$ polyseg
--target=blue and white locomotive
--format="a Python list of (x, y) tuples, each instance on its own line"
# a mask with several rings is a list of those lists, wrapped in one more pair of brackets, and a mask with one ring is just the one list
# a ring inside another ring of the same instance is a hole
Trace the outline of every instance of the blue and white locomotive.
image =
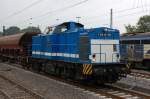
[(52, 27), (51, 30), (53, 30), (46, 34), (42, 34), (35, 36), (32, 37), (32, 52), (33, 68), (49, 73), (56, 75), (62, 76), (67, 78), (71, 78), (79, 80), (83, 79), (86, 80), (92, 80), (97, 81), (101, 83), (111, 83), (115, 82), (122, 77), (126, 75), (127, 71), (125, 64), (121, 63), (120, 60), (119, 40), (120, 36), (119, 31), (115, 29), (112, 29), (104, 27), (88, 29), (84, 29), (84, 27), (82, 24), (74, 22), (66, 22), (57, 26), (53, 29)]

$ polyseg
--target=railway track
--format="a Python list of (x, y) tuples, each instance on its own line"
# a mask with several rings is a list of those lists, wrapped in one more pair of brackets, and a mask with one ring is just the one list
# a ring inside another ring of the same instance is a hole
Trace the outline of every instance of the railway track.
[(82, 85), (78, 85), (78, 87), (84, 89), (86, 92), (91, 93), (89, 92), (94, 92), (95, 94), (99, 94), (100, 99), (102, 98), (100, 97), (104, 97), (101, 99), (150, 99), (150, 95), (149, 95), (142, 93), (127, 89), (124, 89), (120, 87), (112, 85), (107, 85), (98, 87), (96, 86), (87, 86), (89, 87)]
[(113, 85), (108, 85), (111, 86), (105, 89), (102, 90), (105, 90), (106, 93), (111, 95), (118, 99), (149, 99), (150, 97), (150, 95), (149, 95), (139, 92), (128, 89), (126, 89)]
[(75, 82), (71, 80), (68, 81), (67, 79), (67, 81), (62, 78), (57, 77), (53, 76), (46, 75), (46, 76), (59, 81), (70, 84), (76, 86), (77, 86), (78, 89), (83, 90), (84, 90), (85, 93), (90, 94), (94, 92), (94, 94), (97, 94), (98, 95), (100, 99), (150, 99), (150, 95), (140, 92), (128, 89), (125, 89), (115, 85), (102, 85), (104, 86), (98, 85), (92, 85), (94, 84), (88, 85), (89, 84), (85, 85), (85, 83), (81, 84), (80, 82), (76, 82), (75, 80)]
[(44, 99), (44, 98), (36, 93), (35, 93), (32, 91), (19, 84), (18, 83), (7, 78), (1, 75), (0, 76), (0, 99)]
[(150, 81), (150, 73), (148, 72), (143, 71), (139, 70), (132, 70), (130, 75), (133, 76), (142, 78), (149, 79)]
[[(140, 92), (134, 91), (130, 89), (126, 89), (113, 85), (106, 85), (102, 86), (96, 85), (91, 84), (93, 85), (87, 85), (72, 81), (73, 80), (66, 80), (62, 78), (49, 75), (45, 74), (42, 73), (42, 75), (49, 77), (49, 78), (57, 80), (62, 82), (67, 83), (71, 85), (76, 86), (77, 89), (84, 91), (84, 93), (90, 94), (93, 93), (98, 95), (99, 97), (99, 99), (150, 99), (150, 95), (145, 94)], [(21, 66), (16, 64), (14, 64), (12, 65), (18, 68), (21, 68)], [(35, 97), (34, 99), (36, 99)], [(39, 99), (38, 97), (37, 99)]]

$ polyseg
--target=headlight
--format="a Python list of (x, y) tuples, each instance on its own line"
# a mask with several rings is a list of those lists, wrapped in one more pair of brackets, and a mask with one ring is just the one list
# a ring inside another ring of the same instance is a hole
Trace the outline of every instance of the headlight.
[(92, 56), (92, 61), (95, 62), (96, 62), (96, 55), (94, 53)]

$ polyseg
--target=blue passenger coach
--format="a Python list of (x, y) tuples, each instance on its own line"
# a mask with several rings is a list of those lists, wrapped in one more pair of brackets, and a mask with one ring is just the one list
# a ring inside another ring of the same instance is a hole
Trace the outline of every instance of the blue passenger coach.
[(129, 66), (133, 68), (144, 69), (150, 69), (150, 32), (146, 32), (148, 33), (130, 33), (122, 36), (120, 41), (121, 45), (120, 49), (121, 51), (121, 61), (125, 61), (129, 63), (127, 64), (131, 65)]
[[(84, 27), (82, 24), (74, 22), (65, 22), (53, 28), (49, 28), (49, 33), (45, 34), (41, 34), (33, 37), (32, 40), (32, 58), (35, 60), (39, 59), (39, 65), (43, 62), (49, 65), (42, 65), (38, 67), (39, 69), (44, 68), (47, 72), (59, 75), (68, 76), (72, 78), (81, 79), (92, 79), (102, 82), (100, 83), (104, 83), (115, 82), (116, 81), (126, 73), (126, 68), (124, 64), (120, 63), (120, 57), (119, 40), (120, 36), (118, 30), (104, 27), (88, 29), (84, 29)], [(38, 66), (36, 61), (35, 66)]]

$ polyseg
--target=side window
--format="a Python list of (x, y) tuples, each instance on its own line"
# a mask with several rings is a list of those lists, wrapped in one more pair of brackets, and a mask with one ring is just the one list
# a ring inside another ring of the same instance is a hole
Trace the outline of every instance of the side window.
[(117, 45), (115, 44), (113, 44), (113, 51), (116, 52), (117, 50)]

